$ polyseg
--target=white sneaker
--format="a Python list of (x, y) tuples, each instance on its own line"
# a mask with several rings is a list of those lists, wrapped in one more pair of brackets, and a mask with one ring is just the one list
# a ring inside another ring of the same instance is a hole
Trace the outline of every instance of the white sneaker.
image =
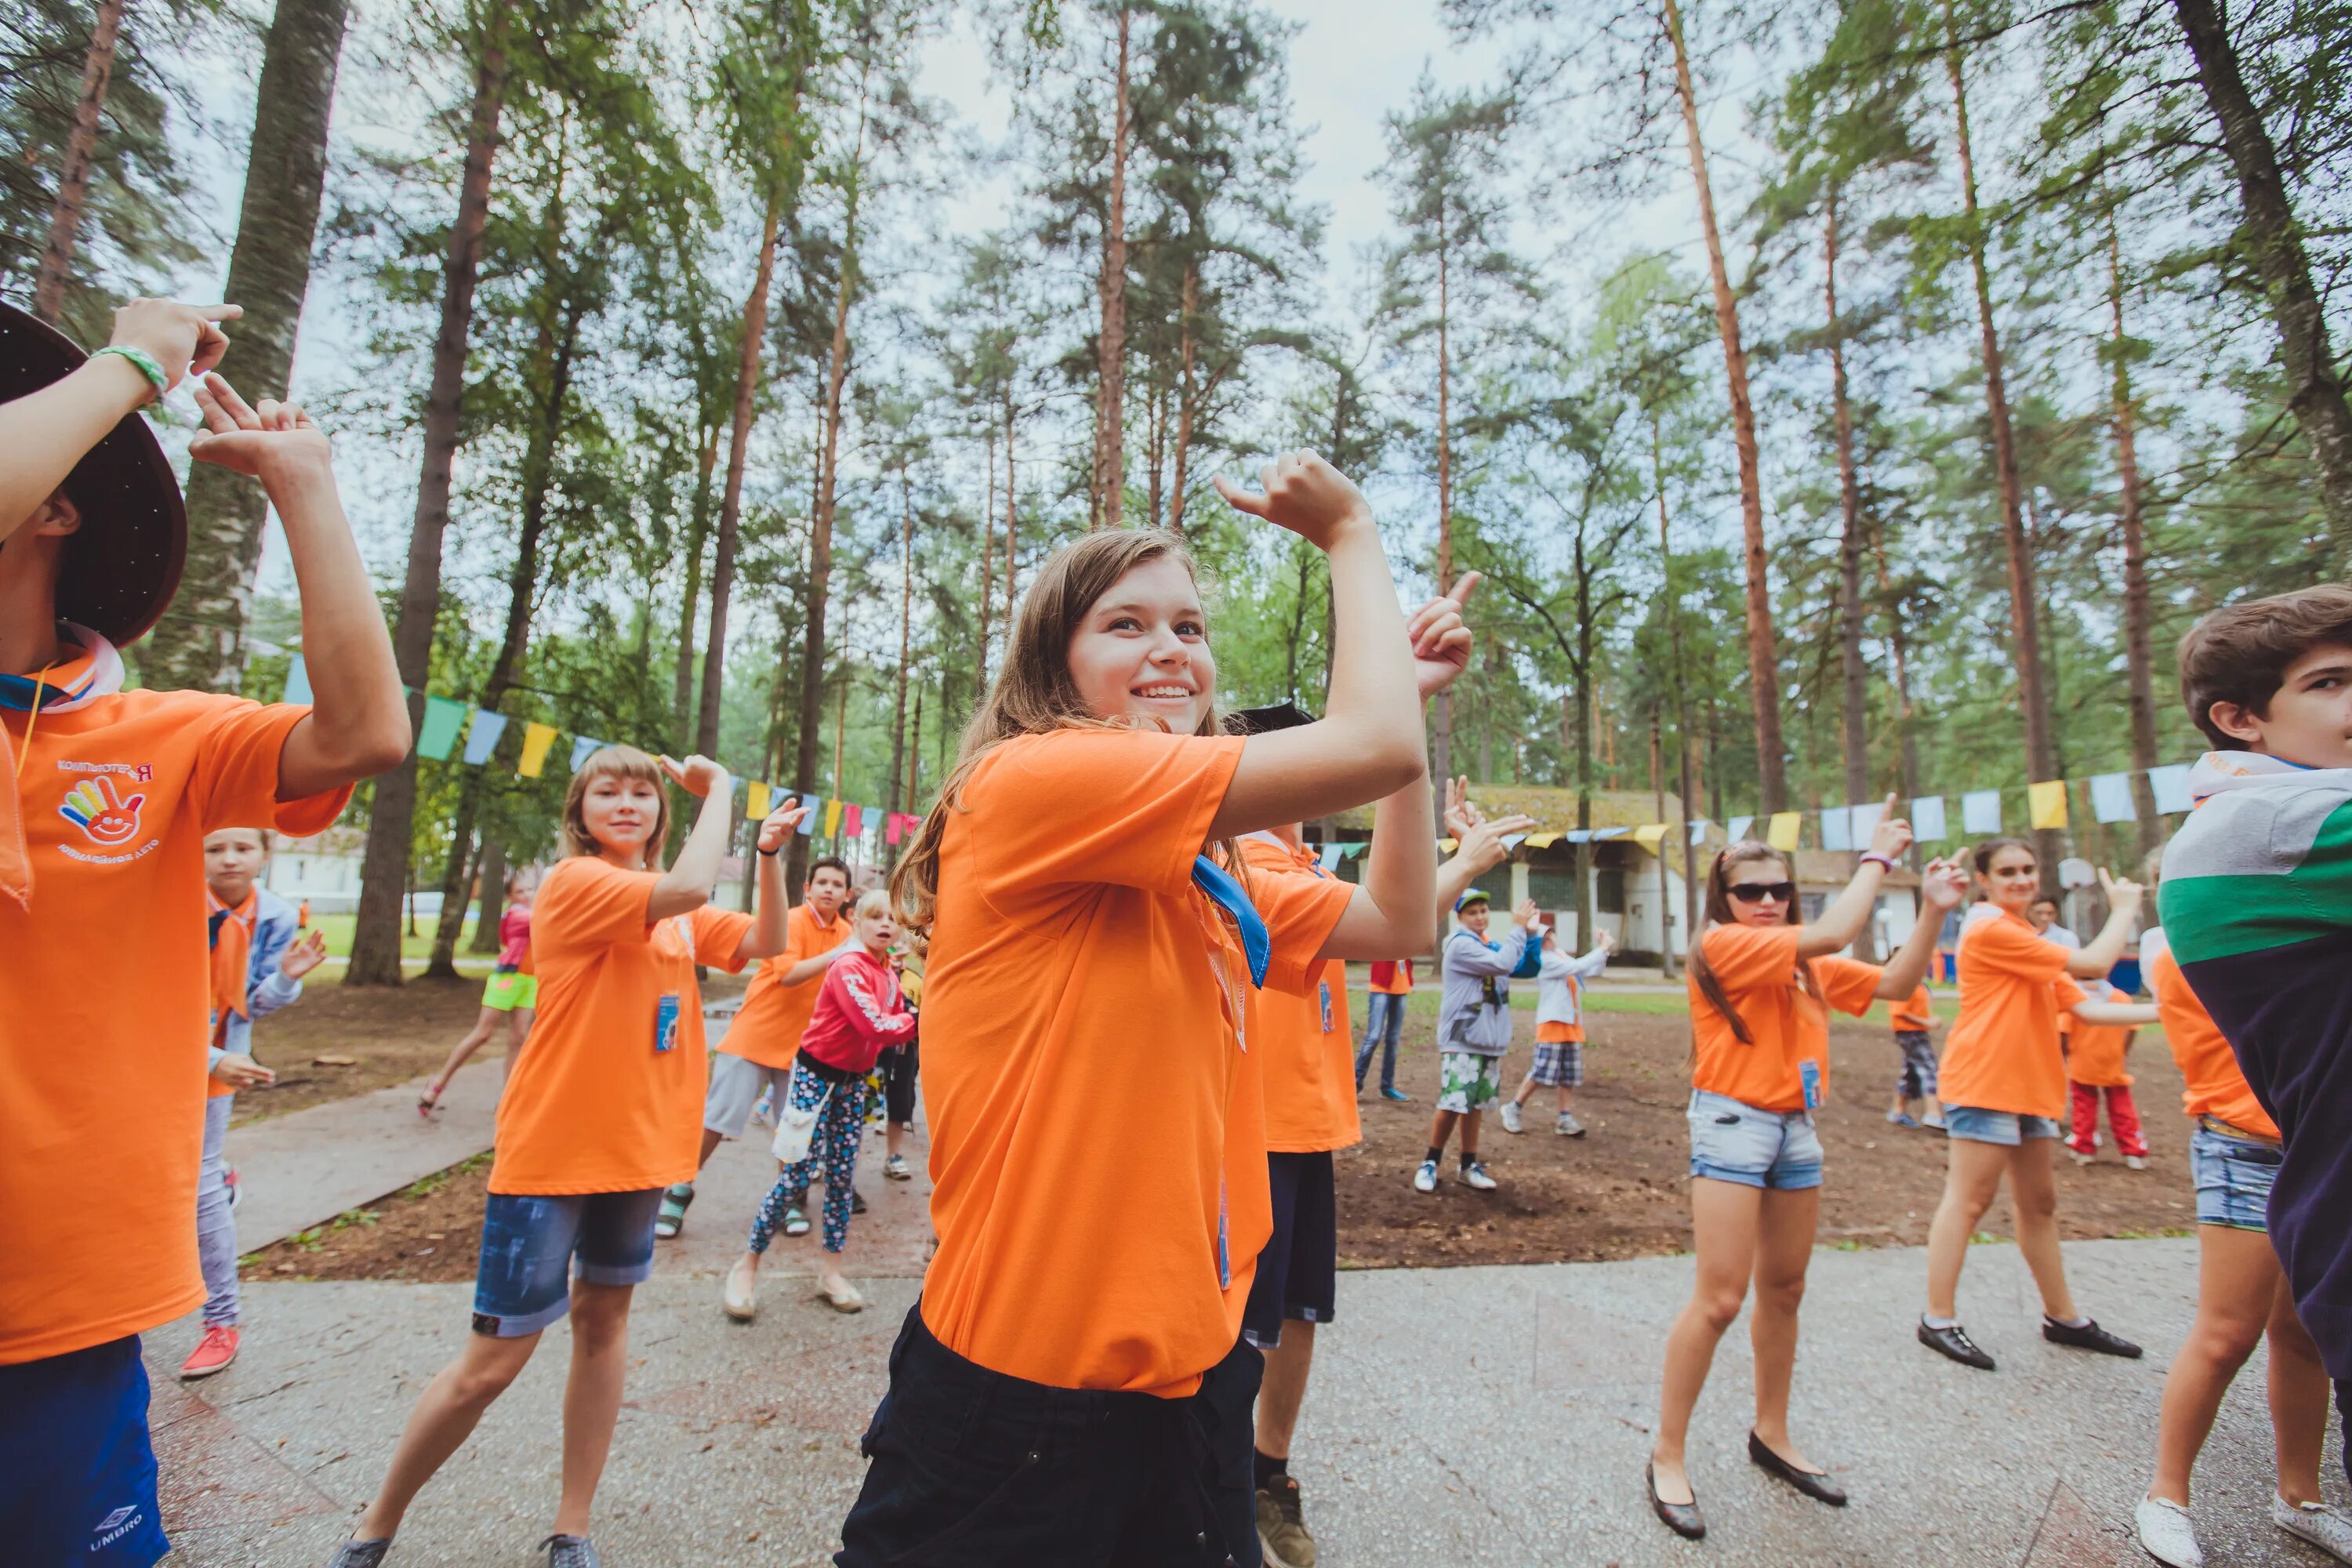
[(1523, 1132), (1521, 1108), (1517, 1100), (1505, 1100), (1501, 1108), (1500, 1118), (1503, 1128), (1507, 1132), (1517, 1134)]
[[(2173, 1501), (2144, 1497), (2137, 1505), (2135, 1516), (2139, 1543), (2151, 1557), (2170, 1568), (2202, 1568), (2203, 1561), (2186, 1507)], [(2287, 1505), (2274, 1501), (2273, 1519)]]
[(1482, 1163), (1475, 1162), (1462, 1171), (1461, 1178), (1464, 1184), (1477, 1191), (1496, 1191), (1498, 1184)]
[(2323, 1504), (2293, 1505), (2274, 1494), (2271, 1510), (2272, 1521), (2282, 1530), (2333, 1555), (2340, 1562), (2352, 1563), (2352, 1517), (2337, 1509)]
[(1438, 1168), (1435, 1162), (1424, 1160), (1418, 1167), (1412, 1178), (1412, 1187), (1418, 1192), (1423, 1194), (1433, 1194), (1436, 1188)]
[(2068, 1151), (2069, 1157), (2076, 1166), (2088, 1166), (2094, 1163), (2095, 1157), (2094, 1153), (2086, 1153), (2074, 1150), (2070, 1147)]
[(2144, 1156), (2126, 1155), (2124, 1162), (2127, 1169), (2134, 1171), (2145, 1171), (2147, 1167), (2147, 1160)]
[(1558, 1135), (1574, 1138), (1585, 1136), (1586, 1129), (1573, 1112), (1563, 1110), (1558, 1114), (1555, 1131)]

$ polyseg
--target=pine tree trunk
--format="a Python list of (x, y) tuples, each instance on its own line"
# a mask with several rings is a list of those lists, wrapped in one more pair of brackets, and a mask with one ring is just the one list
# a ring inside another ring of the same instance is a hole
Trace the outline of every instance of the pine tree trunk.
[(2134, 773), (2132, 778), (2139, 850), (2144, 857), (2158, 848), (2162, 839), (2162, 826), (2147, 770), (2158, 765), (2156, 705), (2154, 691), (2151, 597), (2143, 515), (2143, 498), (2136, 448), (2136, 412), (2127, 362), (2118, 238), (2111, 215), (2109, 223), (2110, 298), (2114, 331), (2113, 426), (2119, 484), (2119, 522), (2124, 550), (2125, 596), (2124, 616)]
[(1679, 595), (1673, 584), (1674, 561), (1663, 464), (1662, 431), (1655, 409), (1650, 412), (1654, 485), (1657, 500), (1661, 574), (1665, 596), (1663, 608), (1670, 637), (1678, 734), (1678, 786), (1681, 806), (1685, 899), (1685, 951), (1698, 934), (1699, 901), (1694, 851), (1687, 822), (1696, 805), (1694, 741), (1685, 641)]
[[(1663, 838), (1654, 846), (1659, 898), (1660, 962), (1664, 978), (1675, 978), (1676, 965), (1673, 949), (1671, 910), (1671, 880), (1665, 843)], [(1650, 759), (1655, 811), (1660, 821), (1665, 821), (1662, 721), (1661, 710), (1653, 704), (1650, 716)]]
[(675, 745), (681, 755), (692, 750), (696, 716), (693, 678), (695, 663), (698, 609), (701, 595), (703, 558), (708, 543), (711, 479), (715, 468), (719, 430), (715, 422), (707, 429), (698, 457), (698, 472), (688, 527), (688, 572), (680, 611), (673, 683), (673, 707), (677, 726)]
[[(912, 568), (914, 524), (909, 476), (903, 458), (900, 466), (902, 498), (902, 582), (901, 634), (896, 684), (891, 759), (884, 807), (886, 813), (898, 811), (907, 756), (907, 725), (911, 642)], [(890, 843), (887, 825), (882, 836), (886, 866), (895, 867), (898, 847)]]
[[(478, 696), (479, 708), (496, 713), (519, 677), (528, 643), (556, 452), (562, 439), (583, 306), (575, 290), (564, 302), (561, 325), (544, 328), (536, 369), (547, 387), (524, 458), (521, 525), (509, 581), (509, 598), (500, 647)], [(462, 927), (466, 896), (463, 859), (477, 822), (488, 774), (488, 764), (462, 769), (454, 848), (445, 869), (442, 909), (425, 977), (456, 979), (455, 950)], [(551, 201), (546, 241), (551, 268), (562, 239), (561, 187)]]
[(2237, 181), (2244, 219), (2243, 241), (2264, 289), (2279, 335), (2279, 359), (2289, 392), (2289, 401), (2319, 468), (2319, 496), (2340, 574), (2352, 570), (2352, 408), (2347, 408), (2346, 381), (2336, 364), (2320, 293), (2315, 283), (2273, 141), (2246, 85), (2218, 0), (2173, 0), (2210, 106), (2218, 121)]
[(1005, 572), (1004, 622), (1009, 658), (1016, 624), (1017, 557), (1017, 489), (1014, 454), (1014, 409), (1009, 380), (1005, 389), (1004, 409), (1005, 491)]
[[(1832, 373), (1832, 395), (1842, 511), (1839, 599), (1844, 787), (1848, 804), (1866, 804), (1873, 796), (1869, 771), (1866, 668), (1863, 654), (1864, 617), (1861, 586), (1861, 559), (1864, 544), (1857, 467), (1854, 453), (1853, 418), (1836, 292), (1836, 274), (1839, 243), (1837, 194), (1832, 190), (1827, 206), (1824, 233), (1825, 310)], [(1853, 956), (1864, 963), (1877, 962), (1875, 922), (1866, 921), (1853, 945)]]
[[(1896, 716), (1899, 739), (1898, 763), (1902, 794), (1907, 801), (1920, 794), (1920, 775), (1914, 710), (1907, 675), (1908, 647), (1901, 608), (1894, 601), (1883, 524), (1873, 530), (1872, 544), (1877, 569), (1877, 579), (1886, 617), (1890, 671), (1896, 696)], [(1920, 853), (1915, 845), (1913, 859), (1917, 862)]]
[(1188, 256), (1183, 270), (1180, 296), (1180, 349), (1179, 394), (1174, 433), (1169, 526), (1174, 532), (1183, 532), (1188, 480), (1188, 458), (1195, 420), (1195, 368), (1196, 344), (1192, 326), (1197, 300), (1198, 270), (1196, 262)]
[(502, 919), (507, 866), (503, 848), (496, 839), (486, 837), (478, 868), (478, 905), (474, 935), (467, 950), (476, 956), (495, 955), (500, 949), (497, 930)]
[[(810, 791), (817, 764), (824, 678), (827, 599), (837, 498), (842, 398), (848, 373), (848, 320), (858, 271), (856, 204), (853, 197), (842, 254), (828, 357), (824, 409), (824, 439), (818, 499), (813, 515), (804, 610), (802, 681), (794, 778), (797, 789)], [(803, 882), (807, 866), (809, 836), (794, 835), (788, 855), (787, 883), (797, 889)]]
[[(1967, 242), (1979, 318), (1989, 423), (2000, 497), (2004, 544), (2008, 564), (2013, 652), (2017, 664), (2030, 781), (2047, 781), (2057, 777), (2048, 694), (2042, 664), (2035, 569), (2023, 520), (2022, 483), (2006, 396), (2002, 358), (1994, 315), (1972, 154), (1962, 60), (1956, 41), (1947, 45), (1946, 62), (1955, 98), (1957, 148), (1962, 179)], [(2044, 889), (2055, 894), (2063, 842), (2055, 830), (2037, 830), (2034, 836)], [(1947, 6), (1948, 36), (1952, 22)]]
[[(327, 159), (330, 118), (347, 17), (347, 0), (279, 0), (265, 44), (237, 234), (222, 297), (245, 307), (236, 333), (236, 373), (248, 395), (287, 396), (310, 264)], [(144, 678), (157, 687), (237, 690), (245, 661), (245, 636), (268, 504), (258, 482), (215, 464), (194, 464), (187, 483), (188, 552), (173, 613), (159, 624), (142, 659)]]
[(769, 300), (784, 198), (781, 190), (772, 194), (764, 215), (761, 243), (754, 286), (744, 309), (728, 468), (721, 498), (710, 584), (710, 607), (695, 732), (695, 752), (709, 757), (718, 751), (728, 616), (740, 541), (740, 503), (769, 312)]
[[(396, 666), (409, 695), (411, 729), (420, 724), (441, 595), (441, 561), (460, 418), (474, 300), (508, 75), (503, 37), (507, 11), (503, 4), (490, 15), (479, 58), (459, 200), (445, 265), (445, 287), (423, 429), (423, 458), (399, 615), (394, 636)], [(417, 787), (418, 757), (413, 749), (398, 767), (375, 780), (347, 985), (394, 985), (402, 980), (399, 914), (402, 894), (412, 883), (410, 855)]]
[[(1444, 197), (1441, 192), (1438, 215), (1438, 350), (1436, 459), (1438, 502), (1438, 533), (1436, 553), (1437, 591), (1443, 595), (1453, 584), (1452, 481), (1450, 416), (1450, 242)], [(1453, 779), (1453, 694), (1450, 687), (1438, 692), (1433, 705), (1432, 739), (1432, 778), (1439, 783), (1433, 791), (1438, 830), (1444, 832), (1444, 781)]]
[(1124, 434), (1124, 373), (1128, 243), (1124, 225), (1127, 166), (1130, 134), (1129, 53), (1131, 13), (1124, 4), (1118, 11), (1118, 73), (1114, 87), (1114, 124), (1109, 189), (1099, 278), (1098, 395), (1093, 480), (1095, 517), (1098, 527), (1123, 527)]
[(1716, 315), (1726, 363), (1727, 384), (1738, 468), (1746, 581), (1746, 627), (1762, 807), (1768, 814), (1787, 808), (1787, 788), (1767, 549), (1765, 539), (1758, 435), (1739, 322), (1714, 204), (1678, 0), (1663, 0), (1665, 28), (1672, 49), (1675, 80), (1712, 282)]
[[(990, 432), (988, 482), (982, 521), (982, 595), (976, 668), (978, 690), (983, 692), (987, 689), (994, 575), (993, 544), (995, 527), (995, 468), (996, 439), (994, 431)], [(1004, 408), (1004, 432), (1009, 472), (1013, 414), (1008, 383)]]
[(80, 92), (64, 151), (49, 228), (37, 276), (33, 307), (35, 315), (53, 325), (59, 323), (88, 191), (88, 183), (116, 52), (125, 0), (99, 0)]

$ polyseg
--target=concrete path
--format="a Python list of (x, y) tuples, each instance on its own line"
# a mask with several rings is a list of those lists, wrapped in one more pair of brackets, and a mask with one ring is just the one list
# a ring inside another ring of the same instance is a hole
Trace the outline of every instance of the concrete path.
[[(2059, 1351), (2039, 1341), (2031, 1283), (2012, 1247), (1978, 1247), (1963, 1289), (1972, 1331), (2002, 1363), (1989, 1375), (1935, 1358), (1911, 1339), (1924, 1264), (1916, 1250), (1817, 1254), (1795, 1401), (1799, 1436), (1855, 1497), (1848, 1510), (1822, 1510), (1758, 1474), (1743, 1459), (1751, 1372), (1743, 1331), (1727, 1337), (1696, 1426), (1691, 1460), (1713, 1533), (1696, 1547), (1673, 1539), (1647, 1513), (1641, 1485), (1662, 1335), (1690, 1284), (1690, 1260), (1346, 1274), (1338, 1321), (1325, 1331), (1295, 1458), (1327, 1568), (1838, 1564), (2116, 1568), (2146, 1562), (2129, 1538), (2130, 1505), (2144, 1487), (2163, 1371), (2193, 1312), (2194, 1243), (2161, 1240), (2070, 1244), (2069, 1264), (2084, 1303), (2152, 1352), (2136, 1363)], [(611, 1568), (770, 1568), (824, 1563), (863, 1472), (855, 1444), (884, 1383), (887, 1352), (915, 1282), (877, 1280), (873, 1310), (845, 1320), (778, 1288), (748, 1328), (723, 1320), (709, 1279), (663, 1278), (640, 1291), (630, 1393), (599, 1503), (597, 1536)], [(196, 1331), (193, 1319), (151, 1336), (158, 1431), (178, 1568), (316, 1568), (380, 1477), (407, 1407), (467, 1332), (467, 1286), (264, 1284), (249, 1289), (245, 1357), (228, 1373), (184, 1393), (168, 1378)], [(561, 1329), (412, 1513), (393, 1568), (523, 1568), (546, 1529), (556, 1494), (565, 1332)], [(2326, 1561), (2267, 1524), (2270, 1442), (2258, 1358), (2231, 1392), (2200, 1472), (2197, 1512), (2210, 1563), (2322, 1566)], [(2332, 1438), (2328, 1495), (2345, 1491)]]
[(478, 1058), (458, 1073), (430, 1120), (415, 1110), (425, 1079), (232, 1128), (226, 1148), (246, 1195), (236, 1210), (239, 1247), (248, 1253), (373, 1201), (490, 1147), (503, 1063)]

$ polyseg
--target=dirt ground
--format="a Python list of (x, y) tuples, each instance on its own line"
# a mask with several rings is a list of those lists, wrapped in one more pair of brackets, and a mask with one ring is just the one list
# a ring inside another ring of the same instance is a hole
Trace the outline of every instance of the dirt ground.
[[(1552, 1131), (1556, 1091), (1539, 1087), (1528, 1101), (1523, 1135), (1506, 1135), (1492, 1112), (1485, 1116), (1480, 1149), (1500, 1190), (1481, 1194), (1458, 1183), (1451, 1147), (1434, 1195), (1414, 1193), (1409, 1181), (1427, 1145), (1436, 1084), (1433, 995), (1417, 995), (1408, 1015), (1396, 1078), (1412, 1104), (1389, 1103), (1377, 1097), (1377, 1061), (1361, 1108), (1365, 1141), (1337, 1158), (1341, 1266), (1361, 1268), (1607, 1259), (1680, 1252), (1688, 1248), (1686, 1015), (1608, 1011), (1589, 1015), (1585, 1084), (1575, 1095), (1586, 1138), (1561, 1138)], [(1829, 1100), (1818, 1121), (1826, 1155), (1820, 1241), (1850, 1247), (1924, 1244), (1947, 1163), (1940, 1135), (1898, 1129), (1885, 1121), (1899, 1057), (1881, 1012), (1869, 1020), (1833, 1023)], [(2146, 1172), (2126, 1171), (2109, 1137), (2095, 1164), (2079, 1169), (2060, 1151), (2058, 1184), (2062, 1229), (2069, 1238), (2175, 1233), (2194, 1225), (2179, 1075), (2158, 1030), (2142, 1030), (2130, 1053), (2136, 1099), (2152, 1153)], [(1523, 1013), (1504, 1075), (1505, 1094), (1515, 1091), (1531, 1060), (1532, 1015)], [(1983, 1230), (2006, 1239), (2011, 1225), (2005, 1198), (1985, 1218)], [(1947, 993), (1937, 997), (1939, 1052), (1953, 1004)], [(1671, 999), (1637, 997), (1625, 1001), (1654, 1005)]]
[[(1409, 1179), (1426, 1145), (1435, 1084), (1433, 995), (1412, 999), (1397, 1073), (1412, 1104), (1363, 1099), (1364, 1142), (1337, 1157), (1341, 1266), (1361, 1268), (1612, 1259), (1687, 1249), (1686, 1020), (1673, 997), (1598, 997), (1577, 1106), (1591, 1132), (1572, 1141), (1552, 1132), (1553, 1090), (1539, 1089), (1529, 1101), (1526, 1134), (1507, 1136), (1490, 1113), (1480, 1143), (1501, 1190), (1478, 1194), (1456, 1182), (1451, 1150), (1436, 1194), (1414, 1193)], [(1946, 1156), (1938, 1135), (1894, 1128), (1884, 1120), (1898, 1057), (1882, 1016), (1832, 1026), (1830, 1101), (1820, 1119), (1828, 1161), (1819, 1237), (1823, 1244), (1850, 1247), (1923, 1244), (1942, 1182)], [(473, 1278), (488, 1163), (485, 1157), (440, 1173), (331, 1226), (283, 1241), (247, 1260), (246, 1277), (462, 1281)], [(293, 1075), (310, 1073), (312, 1101), (429, 1072), (471, 1016), (475, 992), (413, 984), (394, 993), (346, 993), (330, 985), (264, 1026), (284, 1044), (261, 1044), (263, 1058)], [(2157, 1030), (2142, 1031), (2130, 1058), (2151, 1155), (2147, 1172), (2127, 1172), (2109, 1143), (2090, 1168), (2058, 1162), (2062, 1227), (2072, 1238), (2178, 1233), (2193, 1225), (2179, 1074)], [(1505, 1064), (1506, 1092), (1516, 1087), (1531, 1057), (1532, 1014), (1520, 1014), (1518, 1044)], [(298, 1056), (327, 1046), (362, 1058), (359, 1068), (290, 1069)], [(2006, 1239), (2011, 1226), (2004, 1201), (1987, 1216), (1985, 1231)], [(427, 1034), (415, 1044), (400, 1038), (401, 1020)]]

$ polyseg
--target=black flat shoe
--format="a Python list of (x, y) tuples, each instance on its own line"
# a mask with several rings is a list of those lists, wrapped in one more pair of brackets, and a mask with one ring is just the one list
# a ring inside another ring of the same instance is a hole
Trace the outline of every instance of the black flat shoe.
[(2144, 1353), (2142, 1347), (2104, 1330), (2094, 1321), (2087, 1320), (2078, 1327), (2062, 1324), (2045, 1315), (2042, 1321), (2042, 1335), (2050, 1342), (2126, 1359), (2139, 1359)]
[(1692, 1502), (1685, 1504), (1670, 1503), (1661, 1499), (1656, 1489), (1654, 1465), (1645, 1465), (1645, 1486), (1652, 1507), (1658, 1518), (1679, 1536), (1694, 1541), (1705, 1538), (1706, 1528), (1703, 1516), (1696, 1501), (1695, 1489)]
[(1752, 1463), (1805, 1495), (1832, 1507), (1846, 1507), (1847, 1496), (1822, 1474), (1800, 1469), (1774, 1451), (1751, 1430), (1748, 1438), (1748, 1452)]
[(1993, 1358), (1974, 1344), (1962, 1328), (1957, 1323), (1946, 1328), (1932, 1328), (1923, 1319), (1917, 1326), (1917, 1339), (1924, 1344), (1954, 1361), (1980, 1370), (1992, 1371), (1996, 1367)]

